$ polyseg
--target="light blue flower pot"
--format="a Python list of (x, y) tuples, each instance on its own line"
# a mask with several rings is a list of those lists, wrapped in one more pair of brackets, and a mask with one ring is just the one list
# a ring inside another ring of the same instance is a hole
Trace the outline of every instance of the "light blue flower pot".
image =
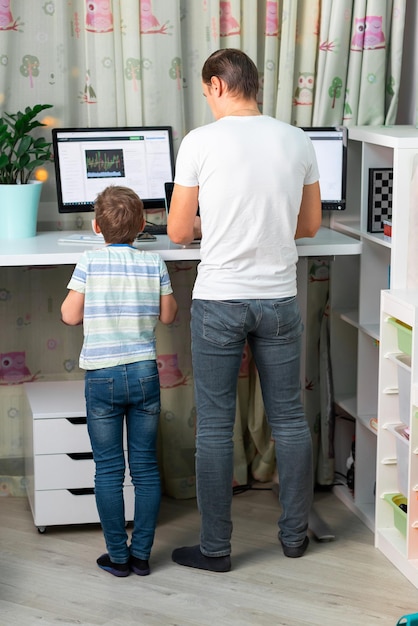
[(27, 238), (36, 236), (38, 211), (42, 185), (42, 181), (30, 181), (30, 184), (20, 185), (0, 184), (0, 240), (5, 239), (9, 240)]

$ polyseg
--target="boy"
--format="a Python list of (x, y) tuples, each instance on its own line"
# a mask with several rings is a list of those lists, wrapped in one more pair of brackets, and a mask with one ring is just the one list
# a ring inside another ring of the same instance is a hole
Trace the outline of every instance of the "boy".
[[(142, 576), (150, 573), (149, 558), (154, 538), (161, 497), (160, 479), (156, 451), (156, 443), (160, 411), (160, 390), (156, 354), (155, 328), (158, 320), (167, 325), (173, 322), (178, 311), (166, 265), (158, 254), (136, 250), (132, 244), (138, 232), (143, 230), (145, 224), (142, 200), (130, 188), (110, 185), (98, 196), (95, 203), (94, 231), (103, 234), (106, 245), (98, 249), (85, 251), (78, 262), (68, 285), (69, 292), (61, 307), (62, 321), (70, 325), (83, 324), (84, 338), (79, 365), (85, 371), (85, 391), (88, 429), (96, 468), (95, 481), (95, 498), (108, 552), (97, 558), (97, 566), (119, 577), (129, 576), (130, 571)], [(134, 524), (130, 546), (128, 546), (124, 510), (123, 487), (125, 475), (125, 459), (123, 447), (123, 427), (125, 417), (129, 467), (135, 492)]]

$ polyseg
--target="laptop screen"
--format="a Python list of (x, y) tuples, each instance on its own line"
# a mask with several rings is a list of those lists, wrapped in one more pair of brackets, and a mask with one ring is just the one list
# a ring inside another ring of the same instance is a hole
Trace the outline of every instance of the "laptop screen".
[[(167, 217), (170, 209), (171, 200), (174, 187), (174, 182), (168, 181), (166, 181), (164, 186), (165, 190), (165, 204)], [(195, 238), (194, 241), (195, 243), (200, 242), (200, 238)], [(199, 206), (197, 210), (197, 215), (199, 216), (200, 215), (199, 208)]]
[(165, 197), (164, 183), (174, 178), (174, 164), (172, 127), (158, 127), (53, 129), (52, 134), (59, 213), (69, 213), (93, 211), (95, 198), (105, 188), (110, 185), (120, 185), (132, 188), (143, 201), (145, 209), (164, 208)]
[(341, 127), (302, 128), (311, 138), (315, 150), (320, 176), (320, 182), (322, 206), (322, 210), (344, 210), (346, 207), (346, 180), (347, 158), (347, 128)]
[[(174, 187), (174, 182), (169, 181), (164, 184), (165, 190), (165, 205), (167, 216), (170, 208), (171, 199)], [(200, 211), (198, 206), (197, 212), (197, 216), (200, 216)]]

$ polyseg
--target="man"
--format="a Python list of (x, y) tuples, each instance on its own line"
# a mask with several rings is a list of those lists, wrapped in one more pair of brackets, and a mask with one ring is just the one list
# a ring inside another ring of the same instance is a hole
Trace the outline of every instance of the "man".
[[(214, 53), (206, 61), (202, 70), (203, 91), (216, 121), (191, 132), (184, 138), (177, 157), (175, 183), (168, 220), (168, 233), (173, 242), (185, 244), (202, 234), (201, 259), (193, 292), (191, 325), (192, 353), (197, 414), (196, 458), (197, 497), (201, 520), (200, 545), (175, 549), (171, 558), (178, 564), (218, 572), (229, 571), (232, 527), (231, 514), (233, 467), (233, 434), (238, 374), (244, 345), (247, 340), (259, 373), (266, 415), (275, 443), (282, 511), (279, 521), (279, 540), (287, 557), (302, 557), (308, 545), (307, 528), (313, 493), (312, 441), (302, 407), (299, 381), (302, 326), (296, 295), (296, 264), (298, 259), (295, 238), (314, 236), (321, 225), (321, 207), (318, 169), (311, 141), (302, 130), (260, 113), (257, 105), (258, 69), (244, 52), (225, 48)], [(195, 217), (199, 203), (201, 217)]]

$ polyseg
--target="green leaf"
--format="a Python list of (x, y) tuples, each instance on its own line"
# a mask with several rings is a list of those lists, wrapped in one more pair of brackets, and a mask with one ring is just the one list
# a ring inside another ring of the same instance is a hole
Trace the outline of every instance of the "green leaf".
[(15, 184), (19, 181), (27, 183), (34, 169), (52, 158), (51, 149), (52, 143), (44, 138), (31, 133), (46, 125), (35, 118), (43, 111), (54, 106), (49, 104), (37, 104), (32, 107), (28, 106), (22, 111), (11, 113), (4, 112), (0, 120), (0, 184)]
[(20, 141), (20, 142), (17, 148), (16, 155), (19, 157), (28, 151), (33, 142), (33, 138), (29, 136), (24, 136)]
[(7, 156), (8, 155), (2, 154), (0, 156), (0, 169), (2, 169), (8, 165), (9, 161), (9, 160)]
[(30, 161), (30, 157), (28, 153), (24, 153), (26, 154), (21, 155), (18, 162), (19, 168), (19, 169), (23, 169), (27, 167)]

